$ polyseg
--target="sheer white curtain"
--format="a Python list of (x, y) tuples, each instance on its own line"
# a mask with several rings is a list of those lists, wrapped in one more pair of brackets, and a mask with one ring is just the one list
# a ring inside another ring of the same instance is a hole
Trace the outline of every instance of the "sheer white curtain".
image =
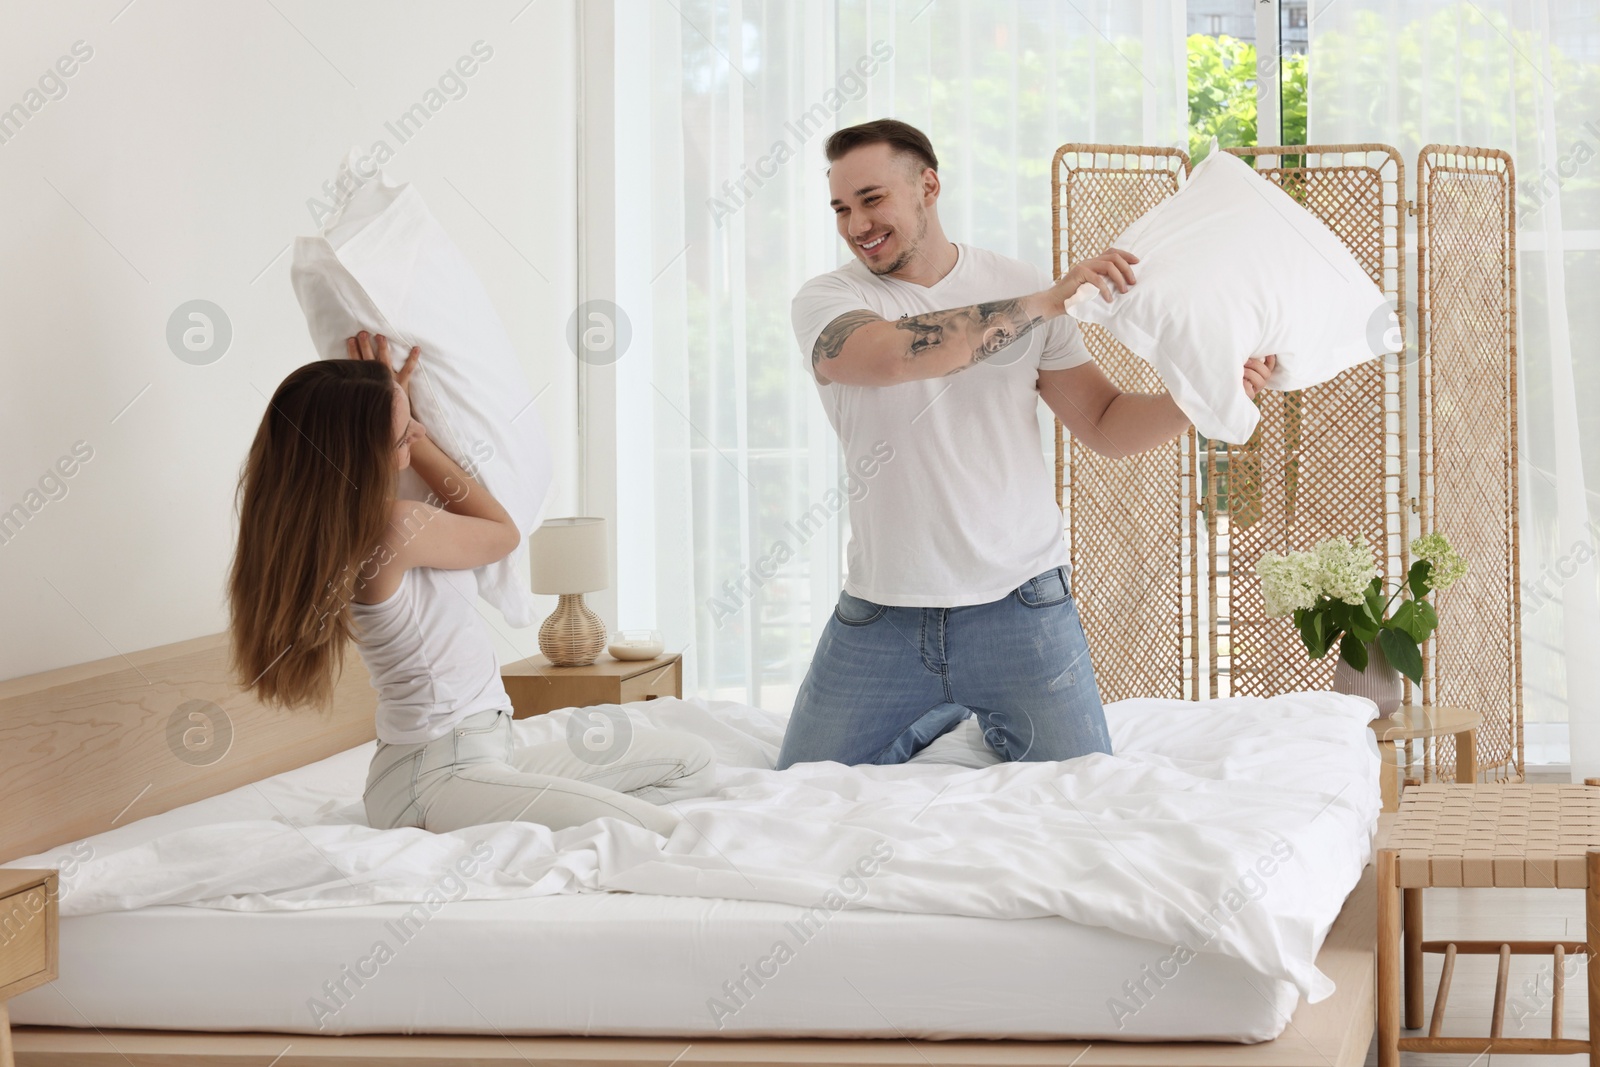
[(620, 195), (640, 198), (638, 252), (651, 266), (647, 313), (633, 316), (646, 359), (632, 357), (618, 380), (618, 623), (657, 626), (686, 659), (686, 691), (787, 710), (808, 666), (815, 639), (839, 594), (847, 515), (836, 438), (803, 371), (789, 324), (790, 299), (804, 280), (840, 265), (846, 256), (829, 211), (822, 144), (834, 129), (876, 117), (898, 117), (927, 131), (941, 160), (941, 218), (950, 236), (1050, 267), (1049, 171), (1054, 149), (1068, 140), (1183, 145), (1187, 115), (1182, 0), (852, 0), (658, 0), (619, 7), (619, 18), (649, 22), (649, 142), (623, 146), (630, 172)]
[(1502, 148), (1513, 154), (1517, 172), (1520, 321), (1519, 420), (1524, 696), (1529, 762), (1566, 762), (1568, 727), (1573, 778), (1600, 774), (1600, 613), (1595, 560), (1600, 544), (1595, 488), (1600, 479), (1600, 219), (1600, 6), (1592, 0), (1311, 0), (1308, 139), (1314, 142), (1381, 141), (1399, 146), (1410, 173), (1419, 147), (1432, 141)]

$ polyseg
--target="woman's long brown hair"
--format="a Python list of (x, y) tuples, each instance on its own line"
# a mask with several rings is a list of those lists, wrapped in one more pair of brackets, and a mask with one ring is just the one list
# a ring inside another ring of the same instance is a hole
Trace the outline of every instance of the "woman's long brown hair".
[(353, 628), (349, 603), (358, 573), (368, 563), (366, 578), (389, 521), (396, 490), (394, 423), (395, 384), (391, 369), (379, 361), (319, 360), (296, 369), (278, 386), (255, 436), (238, 483), (239, 534), (228, 585), (232, 670), (238, 682), (268, 706), (329, 708)]

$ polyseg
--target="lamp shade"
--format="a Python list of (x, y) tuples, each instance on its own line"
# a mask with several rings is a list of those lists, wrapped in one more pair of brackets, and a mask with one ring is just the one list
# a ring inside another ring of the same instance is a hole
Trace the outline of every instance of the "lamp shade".
[(547, 520), (529, 538), (531, 589), (536, 594), (564, 595), (604, 590), (610, 586), (605, 519), (598, 517), (567, 517)]

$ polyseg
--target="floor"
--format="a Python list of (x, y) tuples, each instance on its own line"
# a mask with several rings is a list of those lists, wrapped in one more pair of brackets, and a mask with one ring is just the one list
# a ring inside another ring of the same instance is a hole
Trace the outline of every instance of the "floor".
[[(1535, 889), (1430, 889), (1424, 891), (1424, 939), (1584, 939), (1583, 893), (1573, 890)], [(1552, 957), (1513, 955), (1511, 961), (1504, 1037), (1546, 1037), (1550, 1036)], [(1497, 958), (1483, 955), (1458, 957), (1441, 1033), (1451, 1036), (1487, 1035), (1494, 994)], [(1580, 1056), (1492, 1055), (1457, 1055), (1402, 1053), (1401, 1064), (1434, 1067), (1556, 1067), (1584, 1063)], [(1566, 968), (1562, 1037), (1588, 1037), (1586, 965), (1581, 957), (1569, 961)], [(1442, 955), (1424, 955), (1425, 1018), (1431, 1018), (1442, 962)], [(1528, 774), (1528, 780), (1569, 780), (1566, 776)], [(1377, 1065), (1375, 1043), (1366, 1058), (1368, 1067)], [(1417, 1036), (1426, 1032), (1401, 1030), (1402, 1036)]]

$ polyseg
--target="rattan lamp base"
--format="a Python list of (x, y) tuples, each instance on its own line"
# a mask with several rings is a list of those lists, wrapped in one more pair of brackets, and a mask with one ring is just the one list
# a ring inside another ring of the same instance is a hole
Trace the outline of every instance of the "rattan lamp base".
[(582, 666), (594, 663), (605, 646), (607, 633), (603, 621), (585, 605), (582, 594), (562, 594), (556, 609), (541, 626), (538, 637), (540, 651), (556, 666)]

